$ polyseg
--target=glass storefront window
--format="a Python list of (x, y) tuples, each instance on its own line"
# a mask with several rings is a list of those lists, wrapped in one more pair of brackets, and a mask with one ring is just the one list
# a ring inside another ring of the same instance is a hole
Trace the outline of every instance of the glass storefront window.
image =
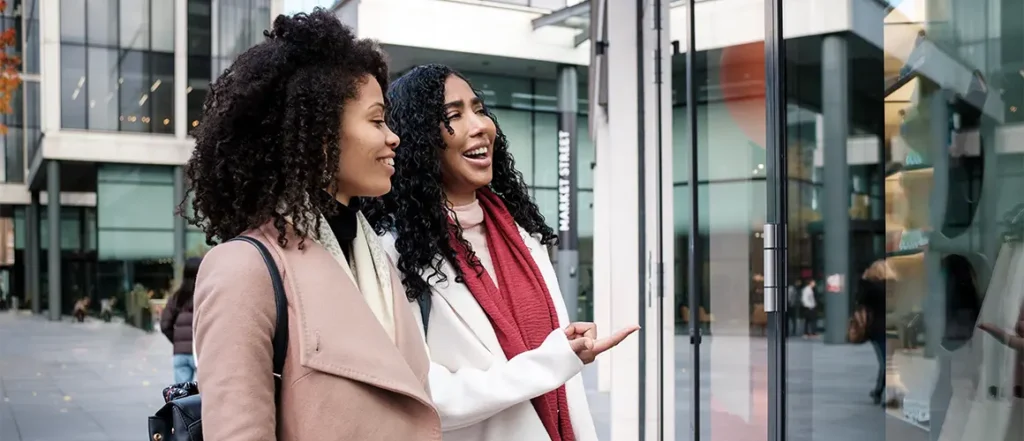
[(270, 0), (221, 0), (215, 3), (211, 0), (190, 0), (187, 7), (188, 20), (187, 27), (188, 56), (187, 111), (187, 130), (190, 132), (199, 125), (204, 101), (210, 84), (244, 51), (263, 40), (263, 31), (269, 28), (271, 22), (270, 11)]
[(174, 278), (173, 256), (174, 250), (174, 208), (177, 202), (173, 198), (173, 171), (171, 167), (104, 164), (97, 169), (98, 188), (96, 213), (98, 290), (103, 298), (117, 297), (120, 305), (125, 305), (128, 296), (134, 293), (156, 299), (165, 298), (169, 294)]
[(63, 128), (172, 134), (174, 130), (173, 120), (174, 112), (174, 64), (173, 45), (174, 35), (173, 2), (153, 0), (61, 0), (61, 118)]

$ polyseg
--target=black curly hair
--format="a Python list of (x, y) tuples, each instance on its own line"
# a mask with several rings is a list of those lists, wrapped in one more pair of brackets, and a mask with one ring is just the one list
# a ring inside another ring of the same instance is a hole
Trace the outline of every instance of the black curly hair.
[[(456, 253), (449, 240), (449, 228), (455, 229), (457, 239), (466, 249), (475, 268), (484, 271), (468, 242), (463, 238), (461, 227), (449, 222), (446, 196), (442, 186), (441, 171), (441, 153), (446, 148), (440, 128), (443, 124), (450, 133), (454, 133), (444, 112), (445, 82), (453, 74), (473, 86), (463, 75), (447, 66), (434, 64), (416, 67), (393, 82), (387, 94), (390, 105), (386, 113), (387, 124), (403, 141), (396, 151), (395, 166), (391, 192), (364, 205), (364, 210), (379, 235), (393, 231), (397, 236), (396, 247), (399, 257), (397, 265), (409, 298), (414, 300), (429, 295), (431, 278), (443, 283), (448, 277), (441, 271), (442, 259), (455, 263)], [(531, 199), (522, 174), (516, 169), (514, 159), (508, 149), (508, 142), (493, 114), (485, 107), (484, 111), (494, 122), (497, 129), (493, 155), (493, 178), (489, 188), (502, 199), (516, 222), (532, 235), (539, 235), (543, 244), (552, 245), (558, 240)], [(452, 265), (457, 273), (456, 281), (461, 283), (463, 275), (458, 265)]]
[[(179, 206), (179, 213), (204, 230), (209, 245), (226, 240), (271, 221), (278, 232), (278, 244), (286, 246), (287, 218), (299, 219), (311, 215), (316, 224), (296, 223), (293, 227), (301, 248), (311, 231), (319, 231), (320, 214), (333, 214), (335, 207), (329, 195), (335, 191), (340, 147), (342, 106), (357, 95), (366, 75), (371, 75), (387, 91), (388, 69), (384, 53), (374, 41), (359, 39), (331, 13), (321, 7), (310, 13), (276, 17), (271, 31), (264, 31), (265, 40), (246, 51), (212, 84), (204, 103), (202, 122), (195, 131), (196, 147), (184, 170), (188, 184), (185, 199)], [(185, 208), (190, 197), (195, 216), (189, 216)]]

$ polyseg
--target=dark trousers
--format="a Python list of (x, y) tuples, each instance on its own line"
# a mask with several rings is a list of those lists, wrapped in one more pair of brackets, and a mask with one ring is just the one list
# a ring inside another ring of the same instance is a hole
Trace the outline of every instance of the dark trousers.
[(878, 363), (878, 367), (875, 385), (875, 387), (872, 392), (875, 395), (880, 395), (884, 392), (885, 384), (886, 358), (885, 340), (882, 338), (873, 338), (870, 342), (875, 351), (876, 356)]
[(787, 330), (787, 335), (794, 335), (798, 334), (799, 330), (798, 322), (801, 309), (800, 305), (790, 304), (787, 311), (787, 319), (788, 323)]
[(804, 322), (804, 335), (812, 335), (816, 333), (817, 322), (816, 311), (810, 308), (803, 308)]

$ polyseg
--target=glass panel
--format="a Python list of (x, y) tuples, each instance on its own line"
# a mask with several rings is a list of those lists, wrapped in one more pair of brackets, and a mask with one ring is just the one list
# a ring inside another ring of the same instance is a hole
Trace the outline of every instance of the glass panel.
[(69, 43), (86, 43), (86, 31), (85, 20), (87, 16), (86, 11), (86, 0), (60, 0), (60, 16), (61, 42)]
[(151, 52), (150, 57), (151, 78), (149, 82), (149, 97), (148, 104), (150, 108), (149, 115), (144, 122), (151, 132), (173, 134), (174, 94), (174, 54)]
[(145, 50), (150, 48), (150, 15), (149, 8), (150, 0), (119, 0), (120, 20), (119, 26), (120, 32), (120, 48)]
[(534, 200), (545, 220), (546, 224), (557, 231), (557, 221), (558, 199), (557, 190), (549, 189), (535, 189), (533, 194)]
[(120, 67), (119, 88), (121, 113), (119, 117), (121, 130), (132, 132), (149, 132), (146, 121), (152, 116), (148, 102), (149, 98), (150, 77), (149, 72), (149, 56), (146, 52), (134, 51), (123, 51)]
[[(84, 46), (61, 45), (61, 108), (62, 128), (85, 129), (87, 120), (86, 85), (86, 61)], [(67, 2), (62, 0), (62, 4)]]
[[(676, 290), (674, 301), (666, 303), (676, 310), (676, 403), (675, 414), (676, 440), (692, 440), (693, 388), (698, 387), (700, 402), (700, 440), (765, 439), (767, 432), (767, 396), (768, 368), (766, 327), (767, 319), (763, 304), (763, 245), (760, 232), (765, 220), (766, 179), (764, 174), (765, 150), (765, 73), (763, 32), (745, 32), (744, 39), (756, 42), (727, 45), (713, 28), (697, 26), (696, 47), (714, 47), (694, 54), (693, 76), (698, 95), (697, 103), (687, 103), (685, 53), (673, 57), (673, 195), (675, 236), (676, 260), (673, 265)], [(691, 157), (687, 109), (694, 104), (697, 120), (697, 183), (690, 180)], [(751, 28), (762, 29), (764, 5), (760, 2), (742, 2), (732, 14), (752, 21)], [(691, 222), (697, 222), (697, 292), (691, 292), (688, 253)], [(704, 337), (696, 354), (688, 336), (692, 319)], [(697, 185), (698, 219), (691, 219), (692, 185)], [(695, 355), (699, 355), (700, 382), (695, 382), (692, 373)], [(713, 96), (700, 91), (715, 90)]]
[(89, 0), (86, 4), (87, 9), (86, 16), (87, 29), (88, 33), (88, 44), (94, 46), (99, 46), (116, 47), (118, 43), (118, 0)]
[(32, 158), (41, 141), (40, 88), (40, 83), (31, 81), (25, 81), (23, 85), (26, 95), (26, 129), (27, 133), (26, 140), (26, 159)]
[(577, 152), (578, 150), (577, 165), (578, 187), (581, 189), (593, 189), (593, 169), (595, 158), (595, 153), (594, 146), (590, 138), (588, 117), (585, 115), (580, 115), (577, 120)]
[(25, 123), (23, 101), (23, 95), (25, 88), (24, 82), (21, 87), (17, 88), (9, 98), (13, 113), (3, 116), (9, 132), (3, 136), (6, 182), (24, 182), (25, 172), (25, 161), (24, 157), (25, 147), (24, 127)]
[(579, 320), (584, 321), (593, 321), (593, 313), (593, 191), (580, 190), (578, 194), (578, 208), (577, 225), (579, 237), (579, 311), (580, 315)]
[(25, 46), (23, 62), (23, 69), (25, 73), (39, 74), (39, 48), (40, 44), (39, 35), (38, 5), (40, 0), (25, 0), (25, 25), (26, 29), (25, 36)]
[[(853, 221), (839, 246), (847, 248), (850, 283), (840, 284), (840, 294), (851, 298), (852, 306), (826, 316), (825, 329), (845, 327), (848, 314), (863, 306), (874, 314), (869, 329), (870, 344), (846, 347), (867, 360), (859, 371), (879, 374), (858, 376), (860, 402), (869, 400), (862, 392), (877, 384), (880, 418), (884, 418), (888, 439), (1018, 440), (1024, 438), (1024, 396), (1020, 363), (1024, 348), (1024, 290), (1021, 281), (1021, 216), (1024, 200), (1020, 190), (1024, 173), (1024, 149), (1020, 149), (1020, 106), (1024, 97), (1024, 3), (998, 0), (906, 0), (886, 14), (882, 28), (883, 46), (873, 56), (885, 69), (871, 77), (850, 74), (851, 90), (884, 89), (875, 100), (885, 100), (882, 121), (859, 121), (858, 108), (867, 97), (850, 93), (850, 128), (871, 124), (877, 128), (881, 154), (869, 162), (876, 175), (870, 182), (884, 191), (884, 205), (871, 213), (875, 225), (870, 246), (857, 238), (866, 233)], [(823, 255), (810, 261), (823, 263), (828, 276), (832, 257), (826, 221)], [(831, 197), (827, 177), (839, 168), (824, 155), (824, 201)], [(853, 151), (842, 165), (851, 177), (863, 174)], [(855, 45), (847, 49), (853, 73), (865, 54)], [(829, 204), (823, 203), (824, 220), (829, 221)], [(882, 429), (875, 429), (867, 435), (878, 439)], [(890, 436), (896, 429), (907, 438)], [(825, 107), (826, 129), (830, 110)]]
[(534, 174), (533, 186), (556, 188), (558, 177), (557, 167), (558, 163), (558, 153), (557, 144), (558, 140), (557, 129), (557, 115), (552, 113), (542, 113), (538, 112), (533, 114)]
[(527, 79), (521, 79), (509, 77), (470, 73), (465, 73), (479, 93), (489, 107), (509, 107), (527, 109), (532, 108), (531, 80)]
[(117, 130), (119, 126), (119, 102), (117, 98), (120, 56), (118, 50), (91, 46), (88, 50), (88, 80), (87, 84), (88, 120), (89, 128), (93, 130)]
[(531, 144), (532, 136), (532, 116), (530, 112), (492, 108), (491, 111), (495, 116), (501, 128), (509, 143), (509, 150), (515, 161), (516, 167), (523, 175), (527, 185), (532, 185), (534, 172), (533, 167), (533, 148)]
[(151, 0), (150, 22), (152, 27), (151, 32), (151, 45), (150, 49), (154, 51), (174, 53), (174, 34), (175, 30), (174, 9), (174, 1)]

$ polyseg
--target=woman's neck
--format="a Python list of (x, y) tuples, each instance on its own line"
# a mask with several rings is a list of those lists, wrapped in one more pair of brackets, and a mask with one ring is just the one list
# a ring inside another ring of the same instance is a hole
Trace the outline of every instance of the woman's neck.
[(338, 192), (334, 194), (334, 196), (335, 200), (346, 206), (349, 206), (351, 201), (351, 197), (341, 192)]
[(445, 194), (447, 201), (450, 207), (455, 207), (468, 205), (476, 201), (476, 192), (458, 192), (446, 191)]

